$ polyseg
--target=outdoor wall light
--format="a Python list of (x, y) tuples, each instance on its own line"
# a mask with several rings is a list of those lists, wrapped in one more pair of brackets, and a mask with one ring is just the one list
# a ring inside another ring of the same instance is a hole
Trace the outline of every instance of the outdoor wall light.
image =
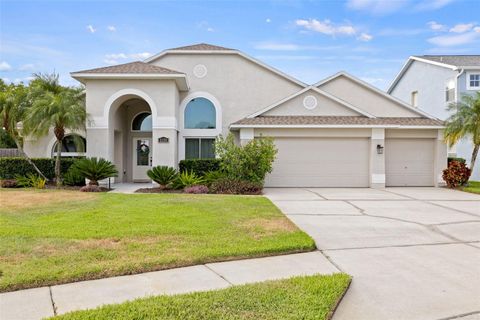
[(383, 154), (384, 150), (384, 147), (382, 145), (378, 144), (376, 148), (377, 150), (377, 154)]

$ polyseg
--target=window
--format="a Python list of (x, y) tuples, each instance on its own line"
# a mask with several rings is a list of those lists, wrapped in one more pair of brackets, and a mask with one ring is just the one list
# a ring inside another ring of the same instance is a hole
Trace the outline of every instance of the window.
[(216, 111), (215, 107), (211, 101), (205, 98), (200, 97), (192, 99), (186, 106), (184, 113), (184, 127), (187, 129), (216, 129)]
[(411, 94), (411, 105), (414, 107), (418, 107), (418, 91), (413, 91)]
[(470, 73), (468, 74), (467, 75), (467, 89), (470, 90), (479, 90), (480, 88), (480, 73)]
[[(75, 157), (84, 156), (86, 148), (86, 139), (80, 136), (81, 135), (72, 134), (64, 137), (62, 141), (61, 153), (61, 157)], [(57, 143), (55, 143), (52, 150), (52, 157), (55, 157), (57, 153)]]
[(152, 131), (152, 118), (151, 113), (145, 112), (143, 112), (139, 114), (133, 119), (132, 126), (132, 131), (137, 131), (148, 132)]
[(455, 100), (455, 82), (454, 80), (450, 80), (446, 83), (445, 96), (445, 101), (447, 102), (451, 102)]
[(185, 138), (185, 159), (204, 159), (215, 158), (214, 145), (215, 139), (211, 138)]

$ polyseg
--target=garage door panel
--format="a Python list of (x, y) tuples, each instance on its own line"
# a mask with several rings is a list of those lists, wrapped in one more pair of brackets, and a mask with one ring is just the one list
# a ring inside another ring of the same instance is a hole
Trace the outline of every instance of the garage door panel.
[(434, 186), (434, 139), (387, 139), (385, 143), (386, 171), (386, 186)]
[(368, 166), (369, 140), (365, 138), (277, 138), (275, 141), (278, 151), (272, 174), (268, 175), (266, 181), (266, 186), (274, 187), (369, 187)]

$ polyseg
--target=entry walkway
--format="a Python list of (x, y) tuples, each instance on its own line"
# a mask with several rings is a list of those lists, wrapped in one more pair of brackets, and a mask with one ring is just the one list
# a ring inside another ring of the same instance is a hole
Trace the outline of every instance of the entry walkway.
[(165, 294), (176, 294), (225, 288), (229, 286), (291, 277), (300, 275), (329, 274), (340, 271), (332, 264), (318, 251), (312, 252), (270, 257), (215, 263), (126, 276), (108, 278), (18, 291), (0, 294), (0, 319), (16, 320), (39, 319), (72, 311), (93, 308), (106, 304), (119, 303), (143, 297)]
[(116, 183), (111, 186), (112, 189), (111, 193), (119, 193), (130, 194), (135, 193), (136, 190), (143, 188), (152, 188), (153, 184), (149, 182), (150, 183), (138, 183), (128, 182), (126, 183)]

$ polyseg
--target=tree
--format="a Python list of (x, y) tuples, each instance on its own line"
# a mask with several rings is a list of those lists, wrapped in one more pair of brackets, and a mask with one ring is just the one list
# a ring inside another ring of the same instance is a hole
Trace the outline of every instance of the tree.
[(46, 180), (48, 180), (45, 176), (31, 160), (26, 154), (23, 149), (23, 140), (19, 128), (20, 123), (24, 120), (27, 111), (31, 105), (31, 101), (29, 97), (29, 89), (22, 84), (15, 85), (15, 84), (6, 85), (2, 80), (0, 83), (0, 117), (3, 130), (14, 142), (21, 155), (30, 163), (40, 176)]
[(24, 127), (26, 134), (33, 136), (45, 136), (52, 127), (56, 140), (56, 150), (55, 173), (57, 186), (61, 186), (61, 158), (62, 142), (65, 136), (65, 132), (69, 130), (73, 131), (78, 130), (85, 129), (86, 114), (84, 89), (80, 88), (66, 87), (59, 85), (59, 74), (34, 74), (34, 80), (30, 83), (32, 100), (32, 105), (26, 115), (24, 123)]
[(473, 95), (463, 95), (460, 102), (450, 104), (447, 110), (455, 112), (446, 120), (446, 127), (444, 135), (447, 143), (451, 146), (455, 145), (459, 140), (465, 137), (472, 138), (473, 146), (470, 168), (473, 173), (473, 171), (480, 146), (480, 91), (478, 91)]

